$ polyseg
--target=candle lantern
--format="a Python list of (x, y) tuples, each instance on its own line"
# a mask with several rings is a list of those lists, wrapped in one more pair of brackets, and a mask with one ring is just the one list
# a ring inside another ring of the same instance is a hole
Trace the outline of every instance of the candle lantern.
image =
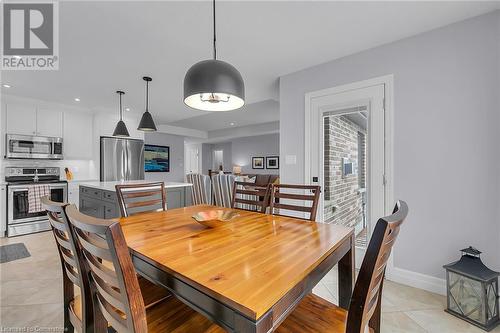
[(443, 266), (446, 270), (447, 292), (447, 308), (445, 311), (471, 323), (489, 332), (500, 323), (499, 313), (498, 294), (498, 277), (500, 273), (491, 270), (483, 264), (480, 258), (481, 252), (472, 247), (461, 250), (462, 254), (461, 258), (456, 262)]

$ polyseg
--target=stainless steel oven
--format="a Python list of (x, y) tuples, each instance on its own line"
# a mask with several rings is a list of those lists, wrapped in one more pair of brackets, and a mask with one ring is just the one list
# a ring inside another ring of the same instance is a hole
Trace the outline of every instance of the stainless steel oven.
[(11, 159), (63, 159), (63, 139), (56, 137), (30, 136), (28, 135), (6, 134), (6, 142), (5, 157)]
[(59, 168), (6, 168), (7, 194), (7, 237), (15, 236), (48, 230), (51, 228), (45, 211), (33, 213), (29, 213), (29, 209), (28, 192), (30, 187), (41, 184), (45, 184), (49, 187), (51, 199), (58, 202), (67, 202), (67, 181), (59, 181)]

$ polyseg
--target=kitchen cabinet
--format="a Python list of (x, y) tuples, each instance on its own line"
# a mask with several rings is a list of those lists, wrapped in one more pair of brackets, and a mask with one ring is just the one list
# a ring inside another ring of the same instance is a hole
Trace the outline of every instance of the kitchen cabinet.
[(78, 208), (79, 206), (79, 187), (78, 183), (73, 183), (69, 182), (68, 185), (68, 203), (73, 204), (75, 204)]
[(38, 108), (36, 113), (37, 135), (45, 136), (58, 137), (62, 137), (63, 135), (62, 131), (63, 127), (63, 112), (58, 110)]
[(29, 105), (7, 104), (6, 107), (6, 133), (12, 134), (36, 135), (36, 105)]
[(37, 109), (36, 105), (22, 104), (6, 104), (6, 132), (10, 134), (38, 135), (43, 136), (62, 137), (62, 125), (63, 113), (59, 110), (41, 108)]
[(7, 220), (6, 201), (7, 201), (6, 186), (2, 184), (0, 184), (0, 237), (5, 237), (6, 233), (7, 225)]
[[(115, 191), (110, 191), (102, 189), (98, 189), (84, 185), (80, 185), (79, 197), (80, 209), (82, 213), (95, 217), (108, 219), (120, 217), (120, 210), (118, 204), (118, 200)], [(166, 188), (167, 209), (171, 209), (183, 207), (186, 207), (188, 203), (188, 192), (192, 189), (189, 187), (175, 187), (171, 188)]]
[(65, 159), (92, 159), (93, 155), (93, 115), (89, 113), (79, 112), (65, 112), (63, 126), (63, 139), (64, 155)]

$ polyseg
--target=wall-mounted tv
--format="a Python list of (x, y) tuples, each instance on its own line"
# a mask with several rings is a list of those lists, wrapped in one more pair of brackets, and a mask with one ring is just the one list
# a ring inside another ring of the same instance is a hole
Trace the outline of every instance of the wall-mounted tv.
[(170, 172), (170, 149), (168, 146), (164, 146), (145, 144), (144, 149), (145, 168), (145, 172)]

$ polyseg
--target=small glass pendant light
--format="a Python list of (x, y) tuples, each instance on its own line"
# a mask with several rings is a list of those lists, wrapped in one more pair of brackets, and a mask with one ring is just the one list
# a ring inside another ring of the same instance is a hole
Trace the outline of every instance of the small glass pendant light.
[(215, 0), (213, 0), (213, 59), (201, 61), (193, 65), (187, 72), (184, 79), (184, 103), (188, 106), (196, 109), (208, 111), (228, 111), (240, 108), (245, 104), (245, 91), (243, 78), (239, 72), (235, 67), (228, 63), (217, 59), (216, 46), (216, 29), (215, 6)]
[(116, 127), (113, 133), (113, 136), (125, 137), (129, 137), (130, 136), (127, 128), (123, 120), (122, 100), (122, 96), (126, 93), (122, 91), (116, 91), (117, 94), (119, 94), (119, 105), (120, 119), (116, 126)]
[(157, 129), (154, 122), (151, 114), (149, 111), (149, 84), (152, 80), (152, 78), (150, 77), (143, 77), (143, 80), (146, 81), (146, 106), (145, 111), (142, 116), (141, 120), (138, 127), (138, 130), (150, 132), (155, 131), (157, 131)]

